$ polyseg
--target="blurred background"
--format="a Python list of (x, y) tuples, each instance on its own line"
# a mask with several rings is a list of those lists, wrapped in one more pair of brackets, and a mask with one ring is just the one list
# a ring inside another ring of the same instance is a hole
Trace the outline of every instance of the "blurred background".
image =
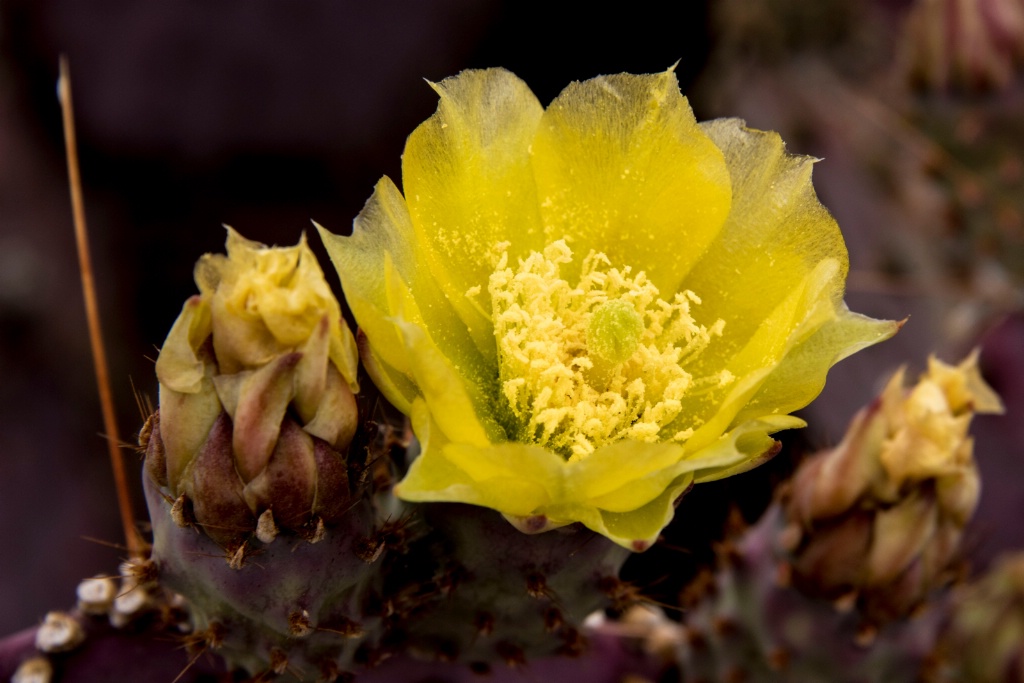
[[(1024, 199), (1024, 0), (689, 0), (675, 4), (632, 2), (609, 14), (585, 4), (500, 0), (303, 0), (0, 0), (0, 586), (0, 635), (34, 624), (49, 609), (70, 606), (78, 579), (113, 570), (123, 551), (81, 299), (55, 86), (59, 53), (70, 58), (88, 221), (122, 440), (132, 442), (157, 391), (152, 359), (185, 299), (194, 292), (192, 265), (201, 253), (223, 249), (224, 222), (268, 244), (293, 244), (314, 219), (336, 232), (345, 232), (382, 173), (398, 180), (404, 137), (437, 106), (425, 79), (438, 80), (469, 67), (505, 66), (523, 78), (546, 104), (568, 83), (604, 73), (662, 71), (672, 63), (698, 117), (743, 116), (751, 127), (780, 130), (791, 151), (824, 159), (814, 170), (817, 193), (841, 224), (851, 253), (850, 308), (876, 317), (911, 318), (898, 337), (836, 366), (823, 395), (805, 412), (810, 428), (785, 437), (787, 448), (773, 463), (747, 475), (697, 488), (684, 500), (662, 546), (633, 559), (626, 573), (669, 600), (707, 559), (733, 505), (753, 519), (801, 455), (837, 442), (851, 416), (901, 363), (918, 372), (931, 352), (953, 363), (981, 344), (985, 374), (1007, 403), (1008, 415), (976, 420), (977, 455), (985, 487), (970, 546), (972, 564), (980, 569), (1007, 548), (1024, 548)], [(140, 459), (128, 451), (134, 484)], [(135, 516), (146, 518), (137, 486)]]

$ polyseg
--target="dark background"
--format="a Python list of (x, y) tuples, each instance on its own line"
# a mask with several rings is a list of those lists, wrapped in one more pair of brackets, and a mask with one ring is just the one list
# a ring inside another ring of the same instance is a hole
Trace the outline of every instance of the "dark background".
[[(614, 12), (596, 12), (591, 4), (515, 1), (176, 0), (0, 0), (0, 586), (0, 635), (35, 623), (48, 609), (69, 606), (79, 578), (112, 571), (123, 551), (107, 546), (121, 542), (78, 281), (55, 83), (59, 53), (70, 58), (88, 220), (122, 439), (131, 442), (144, 417), (136, 400), (156, 402), (152, 358), (185, 299), (193, 293), (192, 264), (201, 253), (223, 249), (223, 222), (266, 244), (293, 244), (314, 219), (336, 232), (344, 232), (383, 173), (397, 180), (404, 137), (436, 107), (436, 96), (422, 79), (438, 80), (469, 67), (505, 66), (523, 78), (545, 104), (569, 82), (605, 73), (661, 71), (672, 64), (699, 118), (741, 114), (754, 127), (781, 129), (792, 151), (829, 158), (815, 170), (819, 194), (844, 226), (851, 252), (850, 307), (876, 317), (914, 318), (898, 339), (839, 366), (810, 414), (816, 420), (770, 468), (691, 493), (669, 533), (673, 548), (651, 551), (630, 570), (640, 578), (685, 573), (705, 558), (730, 504), (737, 502), (752, 517), (770, 498), (771, 486), (803, 452), (836, 442), (850, 416), (901, 362), (918, 368), (931, 350), (953, 362), (980, 340), (988, 345), (986, 367), (1013, 410), (1021, 411), (1024, 330), (1019, 318), (1019, 275), (1014, 234), (993, 246), (962, 227), (973, 220), (950, 174), (930, 167), (929, 145), (979, 107), (997, 117), (1020, 109), (1019, 95), (915, 97), (900, 59), (907, 2), (689, 1), (672, 4), (625, 2)], [(996, 478), (994, 500), (976, 535), (979, 562), (1024, 539), (991, 520), (1024, 517), (1017, 433), (1007, 423), (979, 435)], [(138, 481), (138, 457), (128, 451), (133, 483)], [(146, 518), (136, 486), (136, 516)], [(677, 590), (670, 580), (655, 590)]]

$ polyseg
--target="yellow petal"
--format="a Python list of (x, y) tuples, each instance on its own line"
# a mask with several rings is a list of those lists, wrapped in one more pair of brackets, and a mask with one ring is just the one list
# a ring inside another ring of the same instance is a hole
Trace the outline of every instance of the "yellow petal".
[(530, 515), (551, 501), (552, 495), (561, 485), (561, 471), (565, 464), (558, 456), (540, 447), (514, 443), (478, 446), (462, 443), (451, 443), (436, 423), (424, 400), (418, 398), (413, 406), (413, 425), (424, 451), (412, 464), (406, 476), (395, 488), (396, 495), (405, 500), (416, 502), (459, 502), (481, 505), (515, 516)]
[(450, 443), (443, 448), (443, 457), (471, 478), (480, 501), (486, 501), (486, 505), (507, 514), (523, 516), (536, 513), (548, 505), (560, 491), (564, 463), (558, 455), (540, 447), (516, 443), (506, 443), (483, 447), (476, 447), (460, 443)]
[[(716, 480), (744, 472), (762, 463), (773, 454), (777, 447), (775, 441), (769, 435), (782, 430), (803, 427), (807, 425), (802, 419), (787, 415), (773, 415), (745, 422), (728, 433), (723, 435), (711, 445), (695, 454), (699, 464), (694, 479), (695, 483), (702, 483)], [(717, 464), (730, 459), (733, 461), (724, 465)]]
[(403, 337), (403, 342), (412, 359), (411, 376), (430, 411), (432, 418), (448, 440), (480, 447), (484, 447), (504, 438), (504, 433), (479, 404), (479, 397), (475, 402), (470, 392), (473, 388), (466, 385), (463, 378), (453, 370), (449, 363), (418, 326), (402, 321), (395, 322)]
[(643, 478), (653, 473), (660, 472), (680, 461), (684, 453), (683, 445), (675, 443), (646, 443), (630, 441), (619, 441), (599, 448), (588, 456), (569, 465), (569, 498), (578, 502), (594, 500), (620, 489), (624, 483)]
[(178, 392), (161, 383), (159, 388), (160, 430), (166, 457), (169, 484), (172, 494), (177, 495), (181, 492), (188, 467), (205, 441), (222, 409), (211, 378), (205, 377), (199, 391), (188, 393)]
[(933, 356), (928, 360), (928, 373), (934, 381), (941, 385), (955, 414), (968, 410), (978, 413), (987, 413), (1002, 414), (1004, 409), (1001, 399), (982, 378), (979, 367), (980, 350), (976, 348), (967, 358), (955, 367), (944, 363)]
[[(352, 237), (336, 236), (321, 226), (317, 226), (329, 255), (338, 271), (346, 298), (376, 357), (398, 372), (409, 376), (411, 370), (402, 339), (391, 319), (415, 314), (417, 323), (429, 330), (431, 341), (452, 364), (462, 370), (472, 382), (481, 376), (495, 374), (493, 363), (488, 364), (478, 350), (468, 330), (428, 270), (423, 267), (423, 250), (419, 248), (405, 201), (389, 178), (383, 178), (355, 222)], [(493, 342), (493, 333), (488, 325), (487, 331)], [(394, 307), (404, 306), (404, 311)]]
[(233, 418), (232, 443), (237, 471), (244, 481), (248, 482), (262, 470), (275, 447), (284, 417), (294, 394), (294, 376), (301, 354), (293, 353), (281, 357), (257, 370), (217, 376), (212, 379), (225, 411)]
[(359, 355), (354, 335), (348, 325), (341, 316), (340, 307), (331, 325), (332, 331), (329, 341), (329, 357), (348, 385), (353, 394), (359, 391), (358, 374)]
[(337, 369), (329, 367), (321, 400), (315, 414), (308, 420), (304, 420), (303, 430), (325, 441), (338, 449), (344, 449), (350, 444), (358, 426), (359, 420), (358, 406), (354, 395)]
[(304, 424), (313, 419), (317, 412), (326, 387), (329, 365), (326, 361), (329, 347), (329, 322), (326, 314), (300, 348), (301, 356), (296, 367), (294, 394), (294, 404), (296, 411)]
[(675, 510), (674, 504), (677, 498), (693, 484), (693, 475), (687, 472), (674, 481), (658, 497), (641, 507), (624, 513), (601, 511), (602, 529), (594, 529), (622, 546), (637, 552), (645, 550), (656, 542), (662, 530), (673, 518)]
[(811, 184), (812, 159), (787, 154), (778, 134), (747, 129), (736, 119), (707, 122), (702, 127), (723, 150), (733, 182), (733, 203), (725, 226), (683, 284), (700, 295), (703, 310), (713, 311), (725, 321), (723, 337), (697, 360), (715, 368), (740, 351), (760, 330), (766, 330), (765, 321), (773, 316), (774, 338), (766, 337), (761, 343), (781, 350), (808, 306), (819, 300), (830, 301), (835, 308), (840, 303), (849, 262), (839, 227), (817, 199)]
[(627, 549), (636, 552), (645, 550), (655, 543), (661, 531), (673, 517), (677, 498), (692, 485), (693, 477), (692, 473), (684, 473), (670, 483), (658, 496), (639, 508), (626, 512), (612, 512), (588, 505), (578, 504), (552, 505), (544, 511), (556, 524), (568, 521), (576, 521)]
[(585, 458), (568, 464), (566, 471), (566, 500), (613, 512), (627, 512), (643, 506), (656, 498), (675, 480), (684, 473), (700, 469), (730, 466), (747, 457), (744, 453), (722, 449), (705, 451), (693, 457), (685, 458), (685, 446), (675, 443), (652, 443), (624, 440), (601, 447)]
[(202, 345), (212, 332), (211, 312), (207, 300), (201, 296), (197, 295), (189, 298), (184, 305), (181, 312), (172, 327), (156, 361), (156, 372), (161, 385), (180, 393), (196, 393), (201, 390), (208, 360), (200, 358), (199, 351)]
[(737, 416), (738, 421), (771, 412), (786, 413), (803, 408), (819, 395), (824, 386), (827, 370), (836, 363), (864, 348), (889, 338), (900, 329), (901, 323), (896, 321), (876, 320), (849, 311), (844, 304), (835, 318), (828, 321), (805, 341), (795, 346), (766, 380), (744, 409)]
[[(584, 256), (592, 249), (605, 253), (614, 264), (644, 271), (663, 292), (672, 293), (718, 232), (728, 214), (731, 192), (729, 174), (721, 153), (697, 124), (672, 71), (659, 74), (603, 76), (567, 87), (545, 111), (533, 145), (533, 162), (547, 242), (566, 237), (574, 251)], [(578, 273), (579, 263), (572, 264), (568, 279), (573, 280)]]
[[(714, 372), (724, 366), (738, 379), (727, 387), (704, 394), (683, 397), (683, 415), (700, 426), (687, 442), (688, 449), (700, 450), (736, 424), (737, 417), (791, 350), (832, 317), (832, 305), (827, 288), (836, 276), (837, 266), (835, 260), (824, 260), (811, 270), (765, 318), (735, 355), (724, 357), (719, 345), (734, 342), (727, 332), (700, 355), (688, 370), (697, 374)], [(684, 419), (679, 422), (680, 428), (692, 427)]]
[(304, 234), (294, 247), (269, 247), (244, 238), (228, 226), (227, 255), (205, 254), (195, 266), (195, 280), (212, 310), (213, 342), (220, 373), (227, 374), (260, 367), (282, 354), (297, 350), (305, 345), (311, 336), (315, 336), (325, 318), (327, 322), (325, 345), (327, 355), (354, 391), (358, 391), (357, 374), (358, 355), (353, 336), (342, 318), (340, 305), (331, 291)]
[(810, 180), (814, 159), (788, 154), (778, 134), (748, 129), (736, 118), (707, 122), (701, 126), (723, 151), (733, 183), (733, 202), (725, 226), (683, 283), (702, 297), (701, 309), (715, 312), (725, 322), (723, 335), (686, 369), (700, 377), (725, 367), (739, 379), (729, 390), (688, 399), (683, 412), (704, 423), (690, 441), (699, 448), (732, 425), (770, 413), (784, 413), (803, 407), (821, 392), (828, 367), (852, 353), (889, 337), (898, 330), (898, 323), (872, 320), (849, 312), (842, 300), (849, 259), (837, 224), (817, 199)]
[(413, 402), (419, 394), (415, 385), (407, 375), (400, 372), (379, 358), (367, 342), (363, 347), (361, 357), (364, 367), (374, 383), (388, 401), (405, 415), (410, 415)]
[(869, 580), (877, 585), (883, 585), (896, 579), (914, 559), (920, 556), (924, 547), (936, 532), (937, 516), (934, 500), (927, 496), (915, 495), (900, 501), (896, 506), (876, 512), (874, 520), (873, 541), (867, 562), (868, 566)]
[(486, 290), (478, 302), (465, 296), (468, 290), (486, 283), (494, 264), (489, 256), (497, 242), (511, 241), (514, 246), (511, 256), (525, 255), (526, 249), (543, 247), (534, 180), (529, 161), (529, 150), (543, 109), (529, 88), (514, 75), (500, 68), (480, 71), (469, 70), (432, 86), (441, 98), (437, 112), (417, 128), (408, 139), (403, 156), (403, 182), (406, 200), (419, 243), (425, 248), (416, 256), (426, 265), (471, 332), (481, 354), (492, 360), (495, 354)]
[[(495, 383), (494, 366), (485, 362), (465, 336), (458, 337), (457, 330), (462, 328), (456, 318), (441, 319), (429, 309), (422, 308), (415, 294), (402, 277), (389, 254), (385, 254), (383, 269), (386, 295), (389, 309), (394, 313), (389, 322), (397, 328), (401, 339), (406, 339), (403, 332), (407, 324), (416, 327), (428, 342), (446, 361), (474, 397), (484, 404), (490, 404), (482, 398), (486, 393), (493, 390)], [(415, 355), (411, 355), (409, 362), (409, 373), (415, 374), (414, 367), (418, 361)], [(448, 324), (456, 328), (455, 334), (449, 329)]]

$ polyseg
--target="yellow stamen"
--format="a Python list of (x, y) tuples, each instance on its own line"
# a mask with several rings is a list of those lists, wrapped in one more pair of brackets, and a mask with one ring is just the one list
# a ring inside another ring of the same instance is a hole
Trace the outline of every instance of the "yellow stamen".
[(709, 327), (697, 325), (690, 313), (690, 305), (701, 301), (692, 291), (680, 292), (669, 302), (660, 299), (658, 290), (642, 271), (633, 275), (630, 267), (613, 268), (604, 253), (592, 252), (583, 260), (579, 283), (574, 287), (560, 276), (560, 267), (572, 261), (572, 251), (562, 239), (520, 261), (516, 270), (509, 266), (505, 244), (496, 247), (500, 257), (488, 284), (499, 357), (499, 375), (511, 436), (520, 441), (537, 443), (557, 451), (570, 460), (581, 459), (600, 446), (624, 438), (650, 442), (661, 440), (685, 441), (693, 433), (692, 425), (674, 425), (672, 432), (662, 437), (661, 430), (680, 417), (683, 397), (727, 385), (733, 378), (727, 373), (694, 379), (683, 367), (723, 331), (724, 322), (719, 320)]

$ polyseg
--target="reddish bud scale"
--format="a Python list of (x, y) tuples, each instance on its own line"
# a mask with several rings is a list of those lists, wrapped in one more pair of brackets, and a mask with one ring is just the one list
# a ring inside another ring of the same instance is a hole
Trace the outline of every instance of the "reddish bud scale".
[[(278, 438), (263, 468), (247, 481), (240, 475), (234, 455), (234, 427), (228, 413), (221, 413), (183, 475), (181, 488), (184, 493), (174, 498), (179, 502), (175, 515), (180, 524), (194, 523), (219, 546), (232, 554), (255, 532), (260, 516), (271, 510), (274, 527), (312, 536), (320, 520), (329, 525), (342, 518), (351, 504), (347, 460), (326, 442), (310, 435), (288, 417), (281, 424)], [(148, 422), (151, 426), (146, 443), (146, 473), (153, 483), (170, 497), (159, 416), (157, 412)]]

